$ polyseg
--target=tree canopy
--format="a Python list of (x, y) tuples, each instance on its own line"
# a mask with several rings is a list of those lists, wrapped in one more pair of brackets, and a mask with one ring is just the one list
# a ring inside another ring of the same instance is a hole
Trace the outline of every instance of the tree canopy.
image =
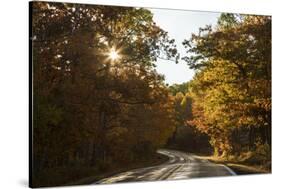
[[(251, 148), (256, 148), (255, 143), (271, 144), (271, 38), (271, 17), (267, 16), (237, 15), (239, 14), (222, 14), (215, 29), (210, 26), (200, 29), (198, 34), (192, 36), (190, 40), (186, 40), (182, 43), (186, 46), (188, 56), (184, 57), (189, 66), (197, 71), (196, 75), (189, 85), (189, 94), (193, 100), (193, 119), (189, 122), (197, 128), (211, 137), (211, 143), (214, 147), (217, 155), (224, 155), (241, 151), (243, 147), (248, 146)], [(243, 137), (249, 137), (248, 144), (240, 144)]]
[(151, 12), (142, 8), (95, 6), (90, 5), (58, 3), (33, 2), (32, 28), (34, 97), (34, 163), (35, 175), (48, 167), (53, 168), (74, 165), (94, 166), (99, 170), (109, 164), (115, 165), (139, 161), (147, 158), (159, 147), (164, 145), (174, 129), (173, 104), (163, 81), (164, 77), (156, 72), (154, 63), (158, 57), (175, 61), (179, 58), (173, 40), (169, 38), (167, 33), (153, 22)]
[[(210, 152), (210, 144), (216, 156), (225, 157), (238, 156), (245, 152), (252, 152), (265, 162), (270, 160), (271, 144), (271, 17), (222, 13), (216, 26), (207, 26), (199, 29), (198, 33), (183, 41), (186, 53), (183, 59), (196, 73), (192, 80), (170, 86), (166, 85), (164, 76), (158, 73), (155, 68), (157, 59), (166, 59), (178, 64), (180, 57), (174, 40), (153, 21), (153, 15), (148, 9), (142, 8), (45, 2), (32, 2), (32, 32), (31, 43), (32, 47), (33, 91), (33, 168), (34, 186), (62, 185), (78, 175), (77, 170), (92, 168), (87, 174), (96, 174), (100, 176), (104, 172), (125, 167), (139, 163), (144, 163), (157, 159), (156, 150), (163, 147), (173, 147), (192, 152)], [(47, 173), (55, 175), (51, 178), (46, 177)], [(56, 181), (56, 174), (60, 175)]]

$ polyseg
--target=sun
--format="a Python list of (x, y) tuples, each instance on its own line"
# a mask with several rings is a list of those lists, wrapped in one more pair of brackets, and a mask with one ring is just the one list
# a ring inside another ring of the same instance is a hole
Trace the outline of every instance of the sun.
[(106, 57), (105, 61), (110, 63), (113, 64), (118, 63), (118, 61), (124, 56), (121, 54), (122, 48), (116, 48), (116, 46), (110, 46), (112, 47), (108, 47), (108, 49), (102, 54), (106, 56)]
[(118, 52), (115, 48), (111, 48), (108, 54), (109, 59), (113, 61), (115, 61), (119, 59), (120, 57), (119, 53)]

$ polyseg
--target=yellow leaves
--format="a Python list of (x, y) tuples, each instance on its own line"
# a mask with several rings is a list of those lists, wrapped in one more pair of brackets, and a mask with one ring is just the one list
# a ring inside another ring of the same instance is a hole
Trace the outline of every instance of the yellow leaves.
[(190, 40), (184, 42), (188, 51), (189, 55), (186, 60), (190, 66), (197, 71), (189, 86), (189, 94), (192, 99), (192, 109), (193, 119), (186, 122), (196, 127), (199, 130), (208, 134), (211, 138), (211, 142), (217, 153), (224, 154), (230, 152), (234, 144), (230, 139), (232, 134), (236, 134), (234, 128), (242, 128), (246, 129), (257, 127), (265, 128), (271, 125), (271, 78), (270, 74), (271, 56), (271, 18), (264, 16), (243, 16), (239, 19), (241, 15), (225, 14), (221, 15), (219, 26), (205, 35), (201, 35), (201, 28), (198, 35), (193, 35)]

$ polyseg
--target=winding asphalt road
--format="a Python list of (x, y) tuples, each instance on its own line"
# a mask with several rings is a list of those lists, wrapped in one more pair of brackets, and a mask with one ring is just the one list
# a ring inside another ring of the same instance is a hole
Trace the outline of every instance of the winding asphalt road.
[(169, 161), (160, 165), (156, 166), (149, 167), (137, 169), (121, 173), (111, 177), (103, 179), (96, 183), (101, 183), (105, 184), (110, 183), (124, 182), (139, 181), (145, 181), (168, 180), (186, 179), (193, 178), (204, 177), (227, 176), (236, 175), (231, 169), (224, 165), (212, 163), (207, 160), (201, 159), (197, 156), (192, 154), (173, 150), (161, 149), (163, 150), (158, 150), (158, 153), (165, 155), (169, 157)]

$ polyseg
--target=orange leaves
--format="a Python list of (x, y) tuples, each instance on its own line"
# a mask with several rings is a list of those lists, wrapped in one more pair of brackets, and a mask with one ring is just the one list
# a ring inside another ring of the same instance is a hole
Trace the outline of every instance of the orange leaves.
[[(246, 128), (265, 128), (271, 126), (271, 80), (270, 71), (271, 60), (270, 56), (271, 48), (271, 26), (271, 18), (266, 16), (251, 16), (241, 15), (223, 14), (218, 27), (205, 35), (200, 35), (201, 29), (198, 35), (194, 35), (190, 40), (185, 42), (191, 57), (187, 59), (190, 67), (199, 70), (190, 84), (189, 94), (192, 98), (192, 109), (193, 119), (187, 122), (201, 131), (205, 132), (212, 137), (214, 147), (219, 151), (227, 151), (232, 150), (233, 141), (229, 138), (235, 129), (243, 127)], [(256, 135), (264, 136), (264, 132)]]

